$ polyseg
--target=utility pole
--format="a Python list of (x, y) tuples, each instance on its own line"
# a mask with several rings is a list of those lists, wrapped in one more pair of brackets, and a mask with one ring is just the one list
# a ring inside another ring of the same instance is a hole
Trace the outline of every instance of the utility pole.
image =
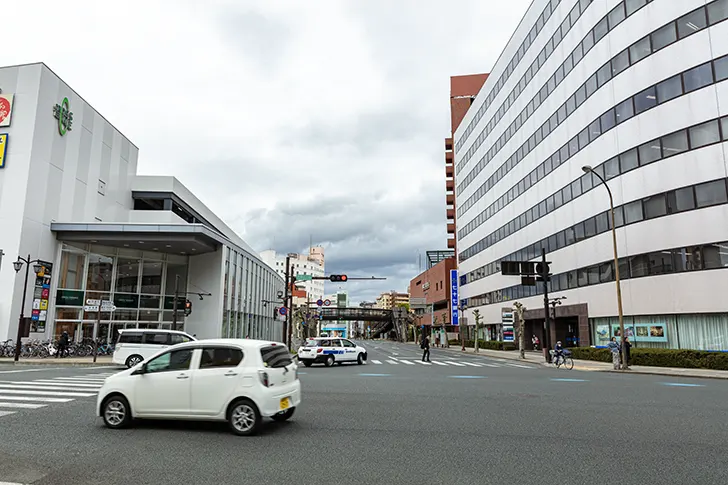
[(287, 336), (288, 314), (290, 310), (288, 307), (290, 291), (290, 256), (287, 256), (285, 266), (285, 288), (284, 299), (283, 304), (286, 309), (286, 315), (284, 315), (283, 331), (282, 335), (282, 339), (284, 343), (287, 341)]
[(550, 323), (548, 289), (549, 271), (549, 267), (546, 260), (546, 250), (542, 246), (541, 251), (542, 260), (541, 261), (541, 273), (540, 275), (542, 279), (544, 288), (544, 312), (545, 319), (544, 324), (545, 330), (543, 350), (546, 363), (550, 361), (550, 350), (551, 346), (550, 337)]

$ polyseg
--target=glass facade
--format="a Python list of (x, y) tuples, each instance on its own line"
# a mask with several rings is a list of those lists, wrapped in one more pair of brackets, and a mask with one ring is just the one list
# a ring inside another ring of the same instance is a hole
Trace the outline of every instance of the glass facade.
[[(113, 312), (102, 312), (99, 336), (101, 341), (112, 340), (117, 330), (127, 328), (172, 328), (175, 285), (183, 296), (187, 290), (189, 256), (175, 255), (90, 245), (63, 243), (56, 293), (54, 339), (67, 330), (75, 339), (92, 338), (97, 312), (88, 312), (83, 309), (87, 299), (111, 300), (116, 308)], [(244, 338), (277, 339), (282, 337), (282, 322), (276, 320), (274, 310), (281, 305), (276, 301), (277, 293), (284, 285), (264, 263), (230, 247), (224, 247), (223, 307), (219, 335), (225, 338)], [(178, 312), (177, 328), (184, 328), (184, 315)], [(190, 284), (190, 291), (206, 291)]]
[[(96, 312), (84, 311), (85, 300), (91, 299), (112, 301), (117, 310), (110, 312), (102, 312), (98, 338), (103, 341), (116, 334), (116, 330), (127, 328), (171, 328), (175, 281), (179, 281), (179, 292), (186, 292), (188, 257), (175, 255), (90, 245), (63, 243), (55, 304), (55, 324), (53, 338), (57, 338), (64, 330), (77, 339), (92, 338), (93, 326), (98, 316)], [(178, 316), (178, 327), (183, 327), (184, 314)]]

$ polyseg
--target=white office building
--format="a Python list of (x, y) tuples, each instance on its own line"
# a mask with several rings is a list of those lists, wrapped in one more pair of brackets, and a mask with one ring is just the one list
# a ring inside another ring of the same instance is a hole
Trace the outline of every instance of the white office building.
[[(90, 337), (98, 314), (88, 304), (88, 299), (111, 302), (101, 311), (99, 333), (101, 340), (113, 339), (119, 328), (172, 328), (175, 288), (181, 305), (188, 299), (193, 303), (190, 316), (179, 315), (175, 326), (201, 338), (245, 336), (281, 340), (282, 327), (265, 304), (285, 288), (283, 280), (239, 237), (174, 177), (137, 176), (138, 148), (45, 65), (40, 63), (0, 68), (0, 249), (5, 254), (0, 264), (0, 340), (16, 339), (21, 305), (30, 321), (30, 338), (48, 339), (57, 337), (64, 329), (77, 339)], [(29, 255), (32, 262), (26, 298), (22, 300), (26, 265), (17, 274), (12, 263)], [(42, 265), (40, 275), (34, 274), (36, 264)]]
[[(286, 269), (286, 258), (290, 257), (290, 271), (294, 276), (307, 275), (315, 277), (321, 277), (325, 276), (325, 271), (324, 248), (319, 246), (310, 247), (309, 254), (300, 254), (296, 253), (284, 254), (277, 254), (275, 250), (267, 250), (260, 253), (260, 256), (267, 265), (275, 270), (278, 275), (285, 279)], [(324, 294), (324, 280), (310, 280), (306, 281), (297, 282), (296, 286), (305, 290), (310, 301), (316, 301), (323, 298)]]
[(728, 193), (726, 185), (728, 174), (728, 0), (534, 0), (455, 134), (457, 233), (461, 303), (470, 323), (476, 307), (486, 324), (500, 324), (502, 311), (516, 300), (525, 304), (530, 325), (527, 335), (539, 332), (544, 318), (542, 286), (522, 286), (520, 277), (500, 275), (500, 261), (538, 261), (544, 247), (551, 270), (550, 297), (567, 297), (557, 309), (557, 322), (551, 336), (572, 345), (604, 345), (617, 331), (617, 303), (608, 192), (596, 176), (581, 169), (588, 165), (605, 180), (614, 198), (618, 252), (626, 332), (638, 346), (728, 350)]

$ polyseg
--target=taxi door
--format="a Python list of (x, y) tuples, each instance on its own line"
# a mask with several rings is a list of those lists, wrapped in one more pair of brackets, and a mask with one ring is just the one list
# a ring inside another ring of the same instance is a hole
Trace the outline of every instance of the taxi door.
[(344, 351), (344, 359), (342, 360), (349, 361), (357, 361), (357, 351), (355, 344), (348, 340), (341, 338), (340, 341)]

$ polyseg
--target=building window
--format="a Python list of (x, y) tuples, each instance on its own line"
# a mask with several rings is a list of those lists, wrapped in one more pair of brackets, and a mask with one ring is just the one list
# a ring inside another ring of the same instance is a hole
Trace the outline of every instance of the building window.
[(677, 35), (674, 23), (671, 23), (658, 30), (651, 34), (652, 38), (652, 45), (654, 50), (656, 51), (665, 47), (671, 44), (677, 40)]
[(704, 8), (701, 8), (682, 17), (677, 21), (678, 29), (678, 34), (681, 39), (707, 27), (707, 22)]
[(699, 148), (720, 141), (720, 135), (717, 121), (712, 121), (693, 127), (689, 129), (691, 146), (694, 148)]
[(667, 194), (668, 212), (670, 213), (674, 213), (695, 209), (695, 198), (693, 190), (693, 187), (686, 187), (672, 191)]
[(718, 22), (728, 19), (728, 0), (722, 0), (711, 2), (708, 6), (708, 17), (710, 25), (713, 25)]
[(657, 105), (656, 90), (654, 86), (645, 90), (638, 94), (634, 97), (635, 111), (636, 114), (639, 114)]
[(624, 205), (625, 224), (629, 224), (643, 220), (642, 203), (641, 201), (636, 201)]
[(711, 63), (709, 62), (688, 71), (683, 74), (685, 92), (688, 93), (711, 84), (713, 82), (712, 67)]
[(681, 95), (682, 95), (682, 84), (681, 77), (679, 74), (657, 84), (657, 91), (658, 103), (664, 103)]
[(700, 208), (728, 202), (728, 194), (726, 191), (726, 185), (724, 180), (718, 180), (712, 182), (704, 183), (696, 186), (695, 188), (697, 207)]
[(667, 208), (664, 194), (660, 194), (643, 199), (644, 213), (644, 219), (650, 219), (666, 215), (667, 213)]
[(662, 143), (663, 157), (667, 157), (689, 150), (687, 131), (683, 130), (669, 135), (662, 138)]
[(650, 55), (651, 53), (650, 37), (648, 36), (635, 43), (629, 47), (631, 62), (633, 64), (646, 57)]
[(728, 267), (728, 243), (721, 243), (719, 244), (704, 245), (702, 249), (703, 257), (703, 262), (705, 269), (712, 269)]

